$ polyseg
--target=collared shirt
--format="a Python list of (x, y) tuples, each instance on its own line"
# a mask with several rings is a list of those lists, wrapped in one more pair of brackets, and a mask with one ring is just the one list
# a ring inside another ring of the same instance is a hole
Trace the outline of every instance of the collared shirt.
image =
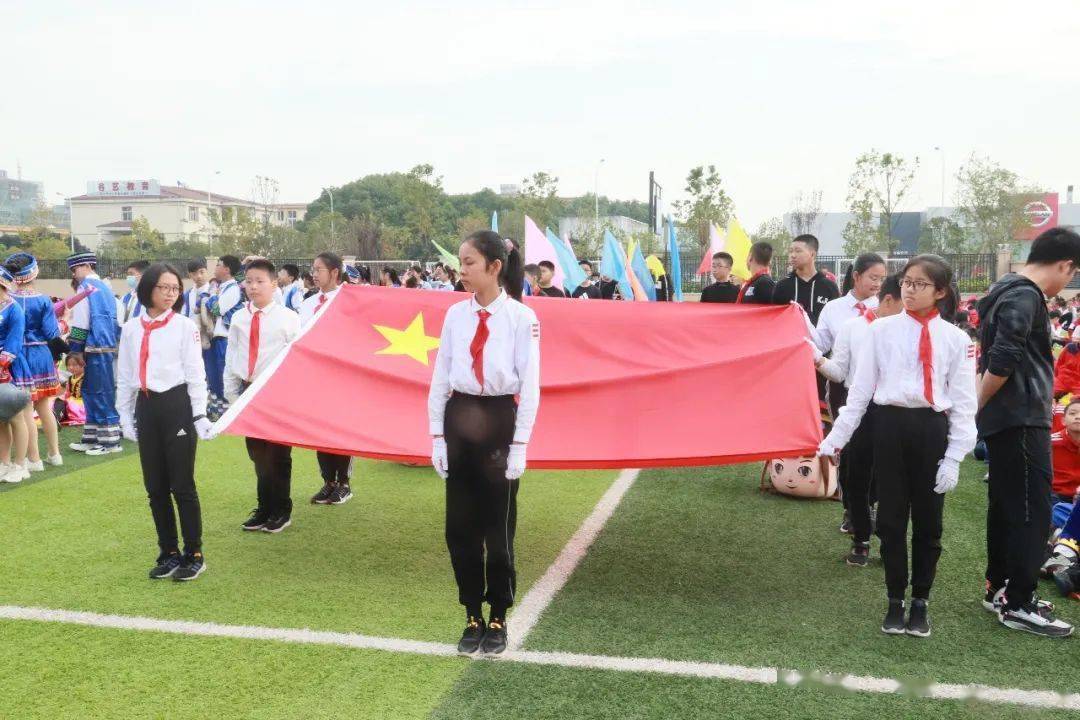
[(934, 405), (930, 405), (924, 395), (923, 370), (919, 359), (920, 323), (905, 312), (873, 322), (861, 349), (846, 405), (842, 408), (828, 437), (835, 447), (842, 449), (858, 426), (871, 400), (876, 404), (908, 408), (928, 408), (948, 414), (948, 442), (945, 457), (959, 462), (974, 449), (977, 437), (975, 418), (977, 406), (975, 375), (975, 347), (966, 333), (936, 316), (928, 324), (933, 352), (933, 373), (932, 382)]
[(849, 319), (860, 316), (861, 312), (855, 309), (855, 305), (862, 301), (868, 311), (878, 307), (878, 299), (875, 295), (859, 302), (852, 291), (842, 296), (828, 302), (822, 309), (816, 325), (819, 339), (819, 349), (824, 353), (828, 354), (832, 349), (841, 328)]
[[(168, 321), (152, 330), (149, 339), (149, 353), (146, 371), (146, 384), (149, 391), (160, 393), (186, 383), (193, 415), (205, 415), (207, 402), (207, 385), (199, 330), (191, 319), (169, 310), (152, 322)], [(117, 411), (121, 418), (133, 419), (136, 395), (141, 390), (140, 367), (140, 352), (145, 331), (144, 320), (149, 321), (149, 315), (129, 320), (124, 324), (121, 335), (117, 361)]]
[(230, 280), (222, 284), (217, 295), (213, 300), (217, 310), (218, 316), (215, 324), (214, 337), (229, 337), (229, 326), (235, 313), (239, 310), (242, 303), (242, 294), (238, 283), (234, 280)]
[(192, 318), (197, 317), (202, 306), (211, 296), (209, 282), (201, 286), (193, 287), (185, 292), (185, 300), (183, 310), (183, 314), (187, 317)]
[[(496, 396), (515, 395), (519, 396), (514, 435), (514, 442), (527, 443), (530, 439), (540, 400), (540, 326), (534, 311), (520, 302), (509, 298), (504, 291), (485, 309), (473, 297), (449, 307), (445, 316), (428, 401), (430, 434), (443, 435), (445, 406), (452, 391), (474, 395)], [(492, 314), (487, 321), (489, 336), (484, 346), (483, 361), (484, 385), (480, 386), (473, 369), (470, 347), (479, 324), (478, 312), (483, 309)]]
[(288, 309), (298, 312), (304, 299), (304, 290), (302, 281), (297, 280), (286, 287), (283, 291), (283, 295), (282, 304)]
[(118, 307), (118, 324), (122, 327), (130, 319), (141, 316), (143, 312), (143, 307), (139, 301), (137, 294), (135, 290), (131, 290), (123, 296)]
[[(831, 357), (823, 360), (819, 369), (825, 377), (837, 383), (842, 383), (849, 389), (853, 384), (859, 353), (868, 335), (871, 323), (863, 315), (848, 319), (841, 327), (833, 345)], [(820, 319), (818, 331), (820, 337)]]
[[(245, 304), (233, 317), (229, 332), (223, 380), (226, 399), (231, 403), (241, 395), (244, 383), (254, 381), (286, 348), (300, 331), (300, 320), (298, 314), (286, 309), (278, 303), (272, 302), (259, 311), (250, 303)], [(262, 314), (260, 321), (258, 354), (253, 374), (249, 377), (248, 373), (249, 355), (249, 340), (252, 318), (255, 311)]]
[[(339, 285), (331, 291), (324, 293), (320, 291), (308, 298), (304, 300), (299, 309), (299, 315), (301, 326), (305, 326), (317, 315), (325, 311), (325, 305), (329, 303), (339, 292), (342, 286)], [(317, 310), (320, 304), (324, 306), (322, 310)]]

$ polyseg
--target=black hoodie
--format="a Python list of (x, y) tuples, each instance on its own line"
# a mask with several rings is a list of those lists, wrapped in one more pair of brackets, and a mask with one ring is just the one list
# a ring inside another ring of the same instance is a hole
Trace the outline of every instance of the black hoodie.
[(1009, 378), (978, 414), (976, 420), (980, 435), (987, 436), (1013, 427), (1028, 427), (1051, 428), (1054, 359), (1051, 347), (1051, 328), (1044, 294), (1036, 284), (1022, 275), (1010, 273), (995, 282), (978, 305), (981, 352), (978, 371)]
[(801, 305), (806, 311), (812, 322), (816, 325), (822, 308), (830, 301), (839, 297), (840, 293), (836, 284), (819, 271), (808, 280), (803, 281), (793, 270), (789, 275), (776, 283), (772, 298), (773, 304), (787, 304), (794, 301)]

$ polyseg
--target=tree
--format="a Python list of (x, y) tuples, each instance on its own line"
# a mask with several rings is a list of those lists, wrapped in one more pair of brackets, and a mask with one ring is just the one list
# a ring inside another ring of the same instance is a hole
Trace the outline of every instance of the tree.
[(103, 242), (98, 253), (103, 257), (111, 259), (121, 260), (154, 259), (163, 257), (166, 246), (164, 235), (153, 228), (145, 217), (137, 216), (132, 221), (129, 234)]
[(952, 254), (961, 254), (970, 251), (971, 240), (966, 230), (950, 218), (938, 216), (931, 219), (921, 227), (917, 250), (921, 253), (931, 253), (943, 255)]
[(698, 235), (699, 250), (703, 251), (709, 245), (709, 225), (714, 224), (721, 228), (725, 227), (734, 209), (732, 201), (722, 186), (722, 181), (714, 165), (695, 167), (688, 173), (685, 190), (689, 197), (675, 202), (673, 206), (680, 222), (686, 227)]
[(894, 219), (908, 195), (919, 163), (919, 157), (909, 160), (897, 154), (872, 149), (856, 158), (855, 168), (849, 180), (848, 206), (855, 218), (844, 231), (845, 252), (884, 249), (891, 255), (899, 245), (893, 235)]
[(792, 234), (785, 226), (782, 218), (773, 218), (761, 223), (757, 231), (750, 236), (752, 242), (768, 242), (773, 248), (773, 257), (778, 259), (782, 263), (786, 261), (792, 238)]
[(1017, 174), (1000, 166), (989, 158), (977, 156), (973, 154), (958, 172), (957, 213), (962, 223), (973, 231), (973, 249), (979, 252), (995, 252), (999, 246), (1015, 244), (1018, 232), (1028, 225), (1023, 209), (1032, 194), (1040, 192), (1037, 187), (1023, 184)]
[(822, 209), (821, 203), (823, 194), (821, 190), (815, 190), (805, 193), (800, 191), (792, 201), (793, 208), (790, 212), (792, 230), (795, 235), (811, 234), (815, 232), (819, 216), (821, 215)]
[[(557, 228), (558, 220), (563, 210), (563, 203), (557, 196), (558, 178), (543, 171), (539, 171), (522, 180), (521, 192), (516, 199), (515, 207), (523, 214), (528, 216), (542, 229), (546, 227)], [(522, 237), (524, 233), (524, 225), (522, 219)]]

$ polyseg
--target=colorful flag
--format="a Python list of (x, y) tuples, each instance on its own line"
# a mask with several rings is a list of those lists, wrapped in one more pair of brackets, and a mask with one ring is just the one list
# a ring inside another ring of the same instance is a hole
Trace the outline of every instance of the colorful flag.
[(673, 294), (673, 298), (677, 302), (683, 301), (682, 283), (681, 274), (681, 260), (674, 221), (672, 217), (668, 216), (668, 251), (670, 256), (671, 270), (670, 282)]
[(628, 250), (628, 255), (631, 269), (642, 290), (648, 301), (656, 301), (656, 291), (655, 284), (639, 245), (635, 241), (631, 240)]
[(525, 216), (524, 220), (525, 228), (525, 264), (538, 264), (542, 261), (550, 261), (554, 266), (553, 287), (560, 288), (564, 286), (564, 274), (555, 247), (530, 217)]
[(725, 249), (725, 243), (723, 235), (714, 224), (709, 223), (709, 246), (704, 255), (697, 271), (697, 275), (709, 275), (711, 272), (712, 255)]
[(609, 230), (605, 229), (604, 234), (604, 243), (601, 254), (600, 271), (601, 275), (616, 281), (618, 285), (621, 297), (625, 300), (634, 300), (634, 293), (623, 249), (616, 239)]
[(556, 252), (559, 261), (558, 266), (563, 270), (564, 286), (568, 294), (578, 288), (584, 280), (585, 276), (571, 247), (556, 235), (548, 228), (546, 228), (546, 238)]
[(495, 232), (499, 232), (498, 223), (498, 218), (497, 211), (493, 211), (491, 219), (491, 225), (490, 229)]
[(752, 242), (735, 217), (731, 217), (728, 224), (725, 249), (733, 258), (732, 276), (744, 281), (749, 279), (751, 275), (747, 265), (747, 260)]
[[(672, 303), (572, 303), (543, 298), (527, 298), (541, 324), (541, 396), (538, 417), (528, 450), (529, 468), (611, 468), (721, 464), (813, 455), (822, 439), (812, 354), (806, 342), (801, 310), (790, 306), (704, 304), (693, 312)], [(392, 288), (346, 285), (215, 425), (218, 431), (330, 452), (417, 463), (428, 463), (431, 451), (427, 412), (427, 398), (445, 311), (466, 296), (453, 293), (404, 293)], [(330, 389), (329, 397), (363, 398), (362, 402), (333, 403), (331, 418), (326, 403), (310, 402), (312, 391)], [(723, 393), (723, 412), (704, 399), (711, 392)], [(343, 353), (341, 338), (349, 338), (348, 351)]]
[(457, 256), (452, 254), (432, 239), (432, 243), (439, 253), (440, 258), (444, 265), (448, 265), (456, 270), (460, 271), (460, 260)]

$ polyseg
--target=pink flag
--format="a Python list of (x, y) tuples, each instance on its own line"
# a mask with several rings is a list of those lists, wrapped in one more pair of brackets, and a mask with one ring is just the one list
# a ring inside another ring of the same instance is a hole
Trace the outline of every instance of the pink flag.
[(714, 224), (710, 223), (709, 228), (709, 246), (704, 255), (697, 271), (697, 275), (709, 275), (711, 271), (712, 254), (724, 250), (724, 238), (719, 232)]
[(552, 287), (563, 289), (563, 274), (556, 251), (551, 245), (544, 232), (542, 232), (531, 218), (525, 215), (525, 264), (537, 264), (545, 260), (551, 262), (555, 267)]

